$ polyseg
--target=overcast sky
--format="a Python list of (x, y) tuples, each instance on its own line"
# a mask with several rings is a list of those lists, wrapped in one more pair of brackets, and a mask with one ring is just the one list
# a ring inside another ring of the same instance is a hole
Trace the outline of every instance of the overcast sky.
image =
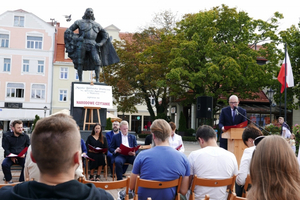
[[(235, 7), (240, 11), (242, 10), (247, 12), (251, 18), (266, 20), (270, 18), (274, 12), (278, 11), (283, 14), (285, 18), (281, 22), (280, 26), (282, 31), (294, 24), (297, 25), (300, 17), (300, 0), (251, 0), (247, 1), (243, 0), (210, 0), (205, 2), (198, 0), (154, 0), (150, 1), (140, 0), (87, 0), (83, 0), (84, 3), (80, 4), (74, 2), (81, 2), (77, 0), (73, 1), (67, 0), (50, 0), (46, 1), (36, 0), (3, 0), (2, 4), (0, 8), (0, 14), (10, 11), (21, 9), (34, 14), (45, 21), (49, 22), (51, 18), (55, 18), (56, 21), (60, 22), (62, 27), (69, 27), (74, 21), (82, 17), (86, 8), (92, 7), (94, 10), (96, 21), (104, 27), (114, 24), (117, 27), (123, 32), (134, 32), (139, 30), (139, 27), (147, 26), (153, 18), (155, 13), (159, 13), (168, 9), (180, 17), (188, 13), (196, 13), (200, 11), (209, 10), (214, 7), (223, 4), (227, 5), (230, 7)], [(67, 23), (63, 15), (69, 15), (72, 14), (72, 21)]]

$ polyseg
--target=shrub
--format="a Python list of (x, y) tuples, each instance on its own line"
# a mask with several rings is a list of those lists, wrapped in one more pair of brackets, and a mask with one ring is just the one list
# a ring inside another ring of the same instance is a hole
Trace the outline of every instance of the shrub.
[(106, 125), (105, 130), (112, 130), (112, 125), (111, 118), (107, 118), (106, 121)]

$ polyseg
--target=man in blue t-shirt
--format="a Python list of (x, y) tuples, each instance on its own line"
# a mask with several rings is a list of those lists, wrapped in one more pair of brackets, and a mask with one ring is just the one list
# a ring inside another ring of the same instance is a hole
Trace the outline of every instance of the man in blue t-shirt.
[[(190, 171), (189, 163), (185, 155), (179, 152), (173, 148), (169, 146), (169, 138), (172, 131), (170, 126), (165, 120), (161, 119), (157, 119), (151, 124), (150, 130), (153, 136), (153, 140), (156, 146), (153, 148), (140, 152), (136, 158), (134, 163), (130, 181), (130, 189), (133, 190), (134, 189), (136, 180), (138, 175), (142, 179), (160, 181), (169, 181), (177, 179), (181, 176), (183, 177), (181, 185), (180, 192), (183, 195), (185, 195), (188, 189), (188, 183)], [(155, 189), (141, 188), (141, 186), (138, 190), (139, 199), (146, 199), (149, 197), (156, 199), (173, 200), (176, 195), (176, 188), (159, 189)]]

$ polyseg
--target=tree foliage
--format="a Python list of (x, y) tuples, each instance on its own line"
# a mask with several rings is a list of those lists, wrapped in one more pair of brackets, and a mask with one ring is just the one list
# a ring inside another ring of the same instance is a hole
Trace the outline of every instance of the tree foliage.
[[(275, 81), (273, 78), (276, 74), (278, 70), (279, 52), (276, 46), (280, 40), (276, 33), (278, 25), (277, 24), (282, 15), (277, 13), (267, 22), (250, 18), (247, 13), (242, 11), (237, 12), (236, 8), (230, 8), (223, 4), (221, 7), (216, 7), (208, 11), (204, 11), (194, 14), (187, 14), (178, 24), (176, 31), (176, 38), (178, 46), (172, 49), (171, 55), (175, 57), (169, 64), (171, 71), (167, 74), (167, 78), (171, 81), (171, 88), (172, 94), (178, 98), (182, 97), (186, 98), (186, 103), (194, 103), (195, 96), (212, 96), (214, 100), (214, 107), (221, 96), (226, 97), (234, 93), (238, 94), (241, 98), (252, 97), (253, 92), (257, 92), (264, 86), (272, 85)], [(266, 65), (261, 65), (257, 64), (257, 58), (266, 58), (268, 61)], [(255, 50), (256, 44), (260, 44), (261, 48)]]
[[(168, 23), (166, 26), (160, 29), (153, 27), (149, 27), (141, 32), (133, 34), (129, 34), (120, 41), (115, 41), (116, 50), (121, 62), (116, 65), (104, 68), (106, 76), (106, 80), (109, 85), (113, 85), (114, 103), (118, 105), (118, 111), (127, 112), (137, 112), (135, 105), (139, 103), (146, 103), (149, 112), (153, 121), (157, 117), (166, 119), (169, 99), (169, 86), (165, 77), (169, 70), (168, 65), (171, 59), (170, 56), (170, 52), (174, 45), (173, 36), (170, 31), (171, 26), (168, 22), (172, 22), (173, 15), (169, 12), (166, 12), (164, 17)], [(154, 98), (155, 104), (155, 110), (152, 106), (149, 97)], [(157, 115), (154, 113), (156, 109)]]

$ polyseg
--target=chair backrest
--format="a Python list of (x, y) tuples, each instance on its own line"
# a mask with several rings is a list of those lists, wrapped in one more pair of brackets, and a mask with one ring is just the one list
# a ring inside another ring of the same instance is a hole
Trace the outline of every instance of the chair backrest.
[(14, 186), (22, 182), (14, 182), (16, 183), (8, 184), (0, 184), (0, 188), (7, 186)]
[(194, 194), (195, 186), (198, 185), (198, 186), (213, 187), (230, 186), (229, 189), (228, 194), (229, 192), (227, 200), (230, 200), (233, 190), (235, 183), (236, 175), (233, 176), (229, 178), (225, 179), (213, 179), (199, 178), (195, 175), (194, 175), (192, 184), (191, 189), (190, 200), (196, 199), (195, 198), (195, 192)]
[(249, 191), (249, 186), (252, 184), (250, 174), (248, 174), (245, 182), (244, 189), (243, 190), (242, 197), (245, 197), (246, 199), (247, 193), (248, 189)]
[(126, 187), (126, 193), (125, 200), (127, 200), (129, 199), (129, 195), (128, 193), (129, 189), (130, 177), (128, 176), (127, 178), (122, 180), (116, 181), (100, 181), (102, 182), (91, 181), (87, 180), (83, 177), (80, 178), (80, 182), (84, 183), (91, 183), (95, 185), (96, 187), (101, 188), (105, 190), (111, 190), (118, 189)]
[(170, 181), (157, 181), (141, 179), (139, 175), (136, 180), (135, 189), (135, 195), (134, 200), (138, 200), (138, 189), (139, 187), (155, 189), (162, 189), (174, 187), (177, 187), (176, 194), (176, 200), (180, 200), (180, 196), (179, 192), (182, 179), (182, 176), (180, 176), (180, 178)]
[(246, 198), (242, 197), (240, 197), (236, 196), (236, 193), (233, 193), (232, 196), (231, 200), (246, 200)]

